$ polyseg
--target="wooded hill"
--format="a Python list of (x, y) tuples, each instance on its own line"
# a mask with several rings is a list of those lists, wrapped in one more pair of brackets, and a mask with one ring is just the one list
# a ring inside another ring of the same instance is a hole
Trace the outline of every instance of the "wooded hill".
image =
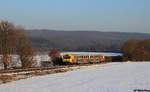
[(66, 31), (48, 30), (26, 30), (28, 33), (32, 42), (33, 46), (34, 47), (38, 50), (44, 51), (49, 50), (53, 48), (57, 48), (63, 51), (120, 51), (120, 49), (124, 42), (125, 42), (129, 39), (150, 39), (150, 34), (142, 33), (135, 33), (117, 32), (110, 32), (92, 31)]

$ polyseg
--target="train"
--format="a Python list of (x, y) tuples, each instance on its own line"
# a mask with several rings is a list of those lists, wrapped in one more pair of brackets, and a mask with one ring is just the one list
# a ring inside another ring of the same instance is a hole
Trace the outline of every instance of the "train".
[(103, 52), (62, 52), (61, 54), (62, 62), (65, 64), (81, 64), (96, 63), (102, 63), (106, 61), (106, 57), (115, 57), (122, 56), (122, 54), (121, 53), (117, 53)]
[[(122, 55), (124, 54), (120, 53), (106, 52), (59, 52), (55, 51), (51, 54), (50, 52), (48, 56), (49, 57), (51, 58), (49, 60), (45, 60), (41, 62), (41, 66), (43, 67), (47, 67), (55, 65), (67, 65), (72, 64), (70, 65), (75, 64), (84, 64), (103, 63), (112, 61), (121, 61)], [(111, 60), (109, 61), (109, 58), (111, 58)]]

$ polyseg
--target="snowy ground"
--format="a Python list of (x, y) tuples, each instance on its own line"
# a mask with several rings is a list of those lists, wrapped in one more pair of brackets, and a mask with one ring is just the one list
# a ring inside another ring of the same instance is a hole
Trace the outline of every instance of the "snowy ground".
[(78, 70), (68, 72), (64, 73), (54, 74), (44, 76), (36, 77), (31, 77), (33, 78), (18, 81), (0, 85), (0, 92), (135, 92), (132, 90), (137, 89), (145, 89), (149, 90), (150, 88), (150, 63), (146, 62), (136, 63), (127, 62), (125, 63), (112, 63), (85, 67)]

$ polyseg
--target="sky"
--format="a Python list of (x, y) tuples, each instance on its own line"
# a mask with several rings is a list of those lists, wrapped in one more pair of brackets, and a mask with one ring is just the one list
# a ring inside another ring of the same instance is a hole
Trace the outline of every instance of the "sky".
[(44, 29), (63, 30), (91, 30), (104, 31), (135, 32), (139, 32), (150, 33), (150, 0), (0, 0), (0, 20), (5, 20), (24, 27), (26, 29)]

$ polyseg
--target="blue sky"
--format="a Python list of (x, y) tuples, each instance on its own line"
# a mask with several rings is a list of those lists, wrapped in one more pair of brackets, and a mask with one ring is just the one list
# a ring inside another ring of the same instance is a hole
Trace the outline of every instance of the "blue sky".
[(28, 29), (47, 29), (66, 30), (90, 30), (105, 31), (109, 31), (130, 32), (143, 32), (150, 33), (150, 0), (0, 0), (0, 20), (6, 20), (12, 22), (17, 25), (20, 25)]

